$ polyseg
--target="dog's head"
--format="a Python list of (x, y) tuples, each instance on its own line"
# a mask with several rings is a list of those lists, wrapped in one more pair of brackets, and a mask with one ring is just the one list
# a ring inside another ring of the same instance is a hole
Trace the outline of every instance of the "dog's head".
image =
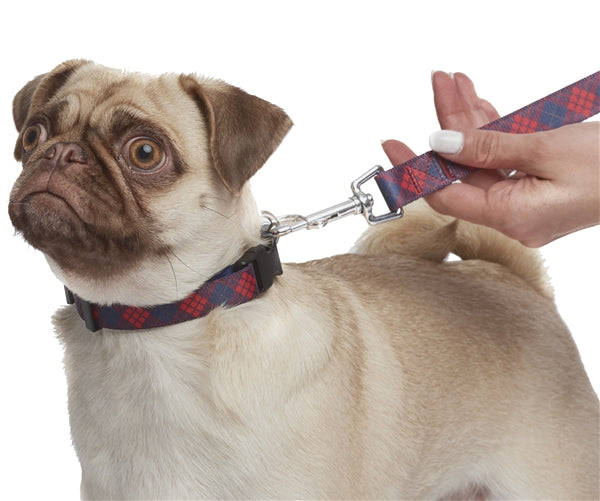
[[(10, 194), (9, 213), (13, 224), (29, 243), (43, 252), (59, 277), (72, 285), (82, 282), (100, 284), (127, 275), (130, 270), (159, 266), (167, 258), (169, 267), (180, 261), (206, 279), (239, 253), (242, 247), (259, 239), (258, 213), (248, 203), (245, 184), (277, 147), (291, 126), (288, 116), (278, 107), (220, 81), (170, 74), (154, 77), (114, 70), (86, 61), (69, 61), (29, 82), (15, 97), (13, 107), (15, 124), (20, 132), (14, 156), (23, 163), (23, 169)], [(187, 262), (194, 253), (199, 257)]]

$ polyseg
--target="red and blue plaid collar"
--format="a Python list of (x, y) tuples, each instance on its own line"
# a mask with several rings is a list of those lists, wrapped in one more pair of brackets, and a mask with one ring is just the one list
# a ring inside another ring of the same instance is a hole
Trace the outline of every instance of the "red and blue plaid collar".
[(217, 307), (233, 307), (252, 300), (271, 286), (275, 276), (281, 274), (282, 270), (276, 246), (260, 245), (251, 249), (233, 265), (227, 267), (181, 301), (172, 303), (147, 307), (139, 307), (116, 304), (105, 306), (91, 303), (81, 298), (65, 287), (68, 304), (75, 304), (80, 317), (84, 320), (87, 328), (94, 332), (104, 328), (119, 330), (132, 330), (156, 328), (176, 324), (205, 316)]

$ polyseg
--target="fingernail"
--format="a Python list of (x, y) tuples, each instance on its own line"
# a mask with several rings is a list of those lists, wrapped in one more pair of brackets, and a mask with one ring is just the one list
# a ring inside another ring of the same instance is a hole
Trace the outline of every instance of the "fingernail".
[(430, 135), (429, 140), (430, 147), (435, 151), (439, 153), (452, 154), (460, 153), (464, 144), (464, 134), (460, 132), (451, 130), (442, 130), (434, 132)]

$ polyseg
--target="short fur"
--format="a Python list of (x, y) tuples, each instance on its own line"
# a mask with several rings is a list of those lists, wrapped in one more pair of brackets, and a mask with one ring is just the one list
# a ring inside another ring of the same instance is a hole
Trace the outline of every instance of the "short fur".
[[(266, 294), (236, 308), (219, 308), (203, 318), (157, 330), (89, 333), (72, 305), (58, 311), (53, 322), (64, 346), (73, 442), (82, 466), (82, 497), (88, 499), (310, 498), (367, 499), (450, 499), (458, 497), (501, 499), (598, 499), (598, 401), (584, 371), (576, 348), (553, 303), (552, 291), (538, 254), (491, 230), (448, 219), (417, 203), (409, 207), (403, 220), (373, 228), (360, 239), (352, 253), (303, 264), (288, 264)], [(149, 305), (179, 300), (260, 241), (259, 215), (246, 183), (281, 141), (292, 123), (282, 110), (225, 83), (189, 75), (152, 77), (113, 70), (85, 61), (70, 61), (30, 82), (14, 99), (14, 118), (20, 134), (15, 153), (25, 166), (11, 193), (9, 211), (14, 225), (31, 244), (43, 251), (56, 275), (77, 294), (91, 302)], [(130, 143), (148, 137), (163, 155), (159, 166), (146, 172), (132, 165)], [(445, 261), (451, 251), (464, 260)]]

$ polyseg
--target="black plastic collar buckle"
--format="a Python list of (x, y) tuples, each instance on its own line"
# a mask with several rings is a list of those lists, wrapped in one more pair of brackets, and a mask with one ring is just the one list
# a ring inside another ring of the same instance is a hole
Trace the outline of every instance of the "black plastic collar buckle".
[(249, 264), (253, 265), (259, 291), (261, 293), (270, 288), (273, 283), (275, 275), (282, 275), (282, 267), (276, 245), (274, 244), (268, 246), (263, 244), (250, 249), (233, 265), (234, 271), (238, 271)]
[(67, 304), (71, 305), (75, 304), (78, 309), (81, 313), (81, 315), (85, 322), (86, 328), (91, 331), (94, 332), (98, 331), (100, 328), (96, 323), (93, 314), (90, 303), (76, 296), (71, 290), (64, 286)]

